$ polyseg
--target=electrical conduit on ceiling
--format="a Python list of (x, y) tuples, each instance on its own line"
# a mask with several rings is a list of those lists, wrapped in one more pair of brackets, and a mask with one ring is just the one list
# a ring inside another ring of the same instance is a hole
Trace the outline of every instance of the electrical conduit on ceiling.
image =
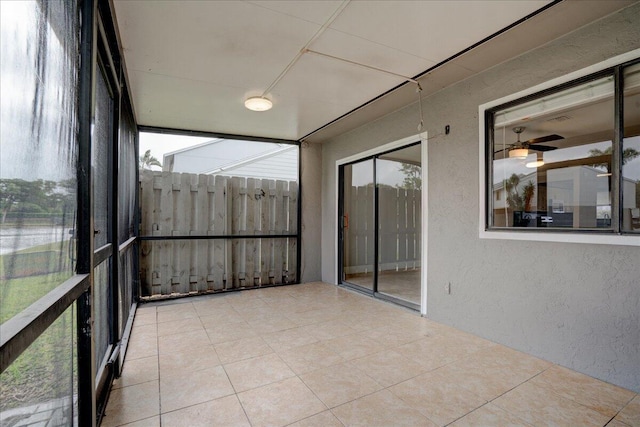
[(319, 38), (333, 22), (342, 12), (350, 2), (350, 0), (344, 0), (336, 10), (301, 49), (280, 74), (276, 78), (264, 91), (262, 95), (263, 99), (272, 90), (306, 52), (312, 43)]
[(351, 0), (344, 0), (329, 18), (307, 42), (296, 55), (276, 78), (263, 92), (259, 98), (268, 99), (267, 95), (284, 77), (306, 52), (327, 58), (347, 63), (364, 68), (384, 73), (402, 78), (405, 81), (411, 82), (417, 85), (416, 91), (420, 108), (419, 117), (418, 131), (421, 131), (424, 125), (422, 107), (422, 100), (421, 96), (422, 88), (419, 82), (415, 79), (401, 74), (364, 64), (344, 58), (339, 57), (312, 50), (309, 48), (326, 30), (345, 9)]

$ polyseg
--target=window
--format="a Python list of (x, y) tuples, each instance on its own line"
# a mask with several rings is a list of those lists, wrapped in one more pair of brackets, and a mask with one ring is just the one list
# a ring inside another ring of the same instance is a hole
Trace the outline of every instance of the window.
[(608, 233), (640, 233), (640, 68), (640, 64), (615, 67), (490, 108), (485, 110), (486, 148), (486, 230), (573, 230)]
[(625, 68), (623, 76), (624, 80), (624, 95), (623, 104), (624, 126), (624, 138), (622, 142), (622, 199), (621, 203), (622, 207), (622, 231), (640, 233), (640, 63), (630, 67)]
[[(54, 2), (24, 1), (20, 2), (0, 2), (0, 83), (2, 94), (0, 98), (0, 250), (0, 322), (4, 325), (20, 318), (26, 319), (42, 306), (28, 312), (23, 310), (74, 277), (74, 265), (77, 258), (74, 239), (77, 214), (77, 186), (76, 171), (80, 24), (76, 1)], [(50, 425), (72, 425), (77, 414), (73, 404), (77, 395), (74, 378), (77, 372), (77, 360), (73, 348), (75, 337), (75, 303), (46, 328), (0, 376), (0, 425), (11, 425), (39, 423)], [(9, 326), (3, 332), (3, 340), (11, 336), (13, 329)], [(12, 351), (3, 351), (3, 358)]]

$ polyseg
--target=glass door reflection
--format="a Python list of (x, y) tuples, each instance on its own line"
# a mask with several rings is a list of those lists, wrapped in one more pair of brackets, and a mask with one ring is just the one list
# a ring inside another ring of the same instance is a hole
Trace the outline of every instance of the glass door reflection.
[(421, 187), (420, 144), (385, 154), (376, 159), (376, 177), (378, 193), (378, 238), (379, 254), (377, 292), (420, 306), (421, 288)]
[(374, 291), (374, 274), (375, 264), (374, 245), (375, 241), (374, 230), (374, 166), (373, 159), (363, 161), (343, 166), (343, 274), (342, 281)]

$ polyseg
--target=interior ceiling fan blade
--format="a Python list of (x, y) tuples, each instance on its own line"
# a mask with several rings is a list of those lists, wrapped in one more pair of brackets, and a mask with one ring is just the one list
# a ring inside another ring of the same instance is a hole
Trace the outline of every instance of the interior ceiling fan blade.
[(556, 134), (552, 134), (528, 140), (520, 143), (519, 134), (518, 132), (518, 140), (516, 143), (512, 144), (505, 148), (498, 150), (494, 151), (494, 155), (505, 151), (509, 151), (515, 148), (528, 148), (528, 149), (542, 152), (543, 151), (549, 151), (557, 149), (557, 147), (548, 146), (544, 146), (532, 145), (535, 144), (559, 140), (564, 138), (563, 136)]
[(525, 142), (527, 144), (534, 144), (552, 141), (561, 139), (565, 138), (561, 136), (556, 134), (550, 134), (552, 135), (541, 136), (543, 137), (535, 138), (531, 139)]
[(542, 152), (556, 150), (557, 148), (558, 147), (539, 145), (535, 145), (527, 147), (529, 150), (538, 151)]

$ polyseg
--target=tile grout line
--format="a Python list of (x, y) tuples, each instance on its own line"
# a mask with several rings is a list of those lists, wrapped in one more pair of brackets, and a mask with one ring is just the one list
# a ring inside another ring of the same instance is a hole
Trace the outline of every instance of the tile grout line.
[[(202, 321), (200, 313), (196, 309), (196, 313), (204, 329), (210, 344), (217, 357), (221, 367), (234, 392), (233, 395), (240, 406), (246, 419), (250, 426), (254, 426), (253, 425), (246, 411), (246, 409), (240, 400), (236, 388), (230, 378), (227, 371), (218, 354), (214, 344), (212, 343), (210, 338)], [(233, 307), (230, 308), (234, 311), (237, 312)], [(211, 400), (216, 400), (222, 398), (222, 397), (215, 399)]]
[[(529, 382), (555, 366), (561, 366), (552, 363), (550, 366), (510, 389), (501, 394), (493, 399), (486, 403), (492, 403), (496, 400), (519, 387)], [(607, 415), (571, 398), (563, 396), (551, 389), (547, 390), (547, 391), (553, 394), (557, 398), (561, 400), (565, 400), (574, 403), (583, 407), (591, 410), (597, 413), (606, 417)], [(503, 407), (499, 405), (495, 405), (499, 408), (518, 418), (521, 418), (516, 414), (515, 414), (508, 409)], [(603, 426), (607, 426), (615, 417), (622, 409), (606, 422)]]
[[(512, 391), (536, 377), (540, 375), (551, 367), (551, 365), (532, 376), (526, 379), (507, 390), (492, 399), (485, 401), (487, 402), (480, 407), (486, 406), (488, 404), (493, 404), (493, 402), (503, 396)], [(497, 407), (512, 415), (519, 419), (523, 419), (521, 417), (502, 407), (498, 405), (494, 405)], [(469, 392), (473, 392), (462, 385), (461, 386)], [(529, 424), (524, 419), (523, 422)]]
[[(510, 392), (514, 390), (518, 387), (528, 382), (534, 378), (540, 375), (546, 371), (551, 367), (554, 365), (551, 365), (538, 373), (509, 389), (492, 399), (487, 402), (488, 403), (492, 403), (496, 400)], [(521, 417), (507, 409), (499, 405), (494, 405), (497, 407), (503, 410), (519, 419), (521, 419)]]
[[(552, 389), (547, 390), (552, 393), (557, 397), (561, 399), (569, 401), (584, 407), (600, 414), (604, 416), (609, 416), (601, 412), (596, 409), (576, 400), (570, 396), (564, 396), (558, 393)], [(547, 371), (555, 367), (563, 368), (568, 369), (573, 372), (577, 372), (570, 369), (557, 364), (552, 363), (550, 366), (539, 373), (530, 378), (518, 386), (530, 381)], [(605, 425), (609, 424), (613, 418), (619, 414), (635, 397), (634, 395), (630, 400), (625, 403), (616, 413)]]
[[(612, 421), (614, 421), (617, 416), (637, 397), (640, 396), (640, 394), (636, 394), (619, 409), (611, 418), (605, 425), (605, 426), (609, 425)], [(625, 422), (620, 420), (615, 420), (617, 421), (625, 425), (625, 426), (629, 426), (629, 424)]]

